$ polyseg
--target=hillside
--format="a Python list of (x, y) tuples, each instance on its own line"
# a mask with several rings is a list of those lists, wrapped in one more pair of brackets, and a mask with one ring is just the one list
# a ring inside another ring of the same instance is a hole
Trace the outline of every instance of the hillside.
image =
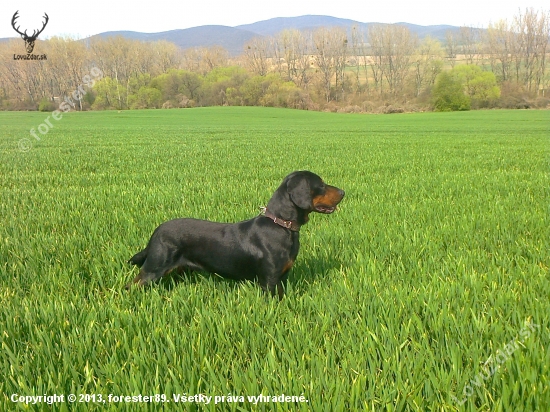
[[(147, 33), (131, 31), (114, 31), (104, 32), (90, 37), (88, 39), (118, 36), (145, 41), (152, 41), (165, 40), (174, 43), (183, 49), (195, 47), (207, 47), (217, 45), (224, 47), (233, 56), (239, 55), (242, 51), (245, 44), (251, 39), (258, 36), (270, 36), (286, 29), (311, 30), (320, 27), (342, 27), (349, 28), (355, 25), (365, 29), (374, 24), (381, 24), (372, 22), (366, 23), (353, 20), (319, 15), (306, 15), (294, 17), (279, 17), (253, 23), (232, 27), (220, 25), (206, 25), (190, 28), (154, 33)], [(406, 26), (421, 38), (431, 36), (444, 42), (445, 34), (448, 30), (459, 30), (457, 26), (441, 25), (422, 26), (404, 22), (395, 24)], [(0, 41), (9, 40), (4, 38)]]
[(118, 36), (144, 41), (152, 41), (165, 40), (174, 43), (183, 49), (195, 47), (207, 47), (217, 45), (224, 47), (232, 55), (236, 55), (241, 54), (244, 44), (254, 37), (259, 35), (253, 32), (233, 27), (218, 25), (205, 25), (186, 29), (182, 29), (156, 33), (146, 33), (126, 31), (114, 31), (101, 33), (90, 38)]

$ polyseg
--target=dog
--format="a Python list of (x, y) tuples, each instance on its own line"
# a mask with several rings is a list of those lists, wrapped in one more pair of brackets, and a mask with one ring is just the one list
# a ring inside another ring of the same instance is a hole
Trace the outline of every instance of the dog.
[(312, 212), (327, 214), (333, 213), (345, 194), (344, 190), (325, 184), (319, 176), (309, 171), (297, 171), (286, 176), (269, 201), (263, 213), (251, 219), (236, 223), (221, 223), (190, 218), (183, 218), (167, 221), (156, 228), (145, 249), (134, 255), (127, 263), (141, 267), (139, 274), (124, 288), (129, 289), (132, 284), (144, 285), (161, 277), (177, 268), (182, 269), (211, 272), (230, 279), (257, 281), (262, 289), (282, 300), (289, 272), (296, 260), (299, 250), (299, 230), (309, 219), (308, 215)]

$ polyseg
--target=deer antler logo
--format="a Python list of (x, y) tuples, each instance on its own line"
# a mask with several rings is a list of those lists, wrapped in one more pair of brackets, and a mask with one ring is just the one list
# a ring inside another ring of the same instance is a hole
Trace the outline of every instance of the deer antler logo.
[(19, 31), (19, 26), (16, 27), (16, 21), (19, 16), (17, 10), (12, 18), (12, 26), (17, 33), (21, 35), (21, 36), (25, 42), (26, 49), (29, 54), (33, 52), (35, 42), (38, 36), (45, 28), (49, 20), (48, 14), (44, 13), (45, 20), (41, 29), (39, 30), (34, 30), (32, 35), (30, 36), (27, 35), (27, 29), (23, 32)]

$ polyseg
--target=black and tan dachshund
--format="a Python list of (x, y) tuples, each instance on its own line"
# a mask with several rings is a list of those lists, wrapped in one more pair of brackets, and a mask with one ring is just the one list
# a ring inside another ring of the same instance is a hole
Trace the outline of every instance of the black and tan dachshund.
[(325, 184), (320, 177), (310, 171), (296, 171), (287, 176), (269, 201), (264, 213), (252, 219), (232, 224), (185, 218), (168, 221), (160, 225), (153, 233), (146, 248), (132, 257), (128, 262), (142, 269), (132, 282), (126, 285), (127, 290), (133, 283), (143, 285), (159, 278), (176, 268), (207, 271), (232, 279), (257, 281), (263, 289), (282, 298), (288, 274), (296, 259), (299, 249), (299, 230), (308, 220), (308, 213), (313, 212), (331, 214), (344, 196), (344, 190)]

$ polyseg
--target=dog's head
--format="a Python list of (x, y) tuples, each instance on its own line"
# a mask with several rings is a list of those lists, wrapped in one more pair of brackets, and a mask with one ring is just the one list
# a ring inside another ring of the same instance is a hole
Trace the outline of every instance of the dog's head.
[(338, 188), (324, 183), (321, 177), (309, 171), (297, 171), (288, 175), (274, 194), (267, 207), (271, 211), (279, 214), (282, 219), (295, 220), (302, 224), (307, 223), (309, 212), (315, 212), (329, 214), (335, 211), (337, 206), (344, 196), (345, 192)]
[(329, 214), (333, 212), (344, 196), (345, 192), (338, 188), (324, 183), (322, 179), (317, 175), (308, 171), (299, 171), (293, 173), (286, 177), (286, 188), (292, 202), (299, 208), (303, 210)]

